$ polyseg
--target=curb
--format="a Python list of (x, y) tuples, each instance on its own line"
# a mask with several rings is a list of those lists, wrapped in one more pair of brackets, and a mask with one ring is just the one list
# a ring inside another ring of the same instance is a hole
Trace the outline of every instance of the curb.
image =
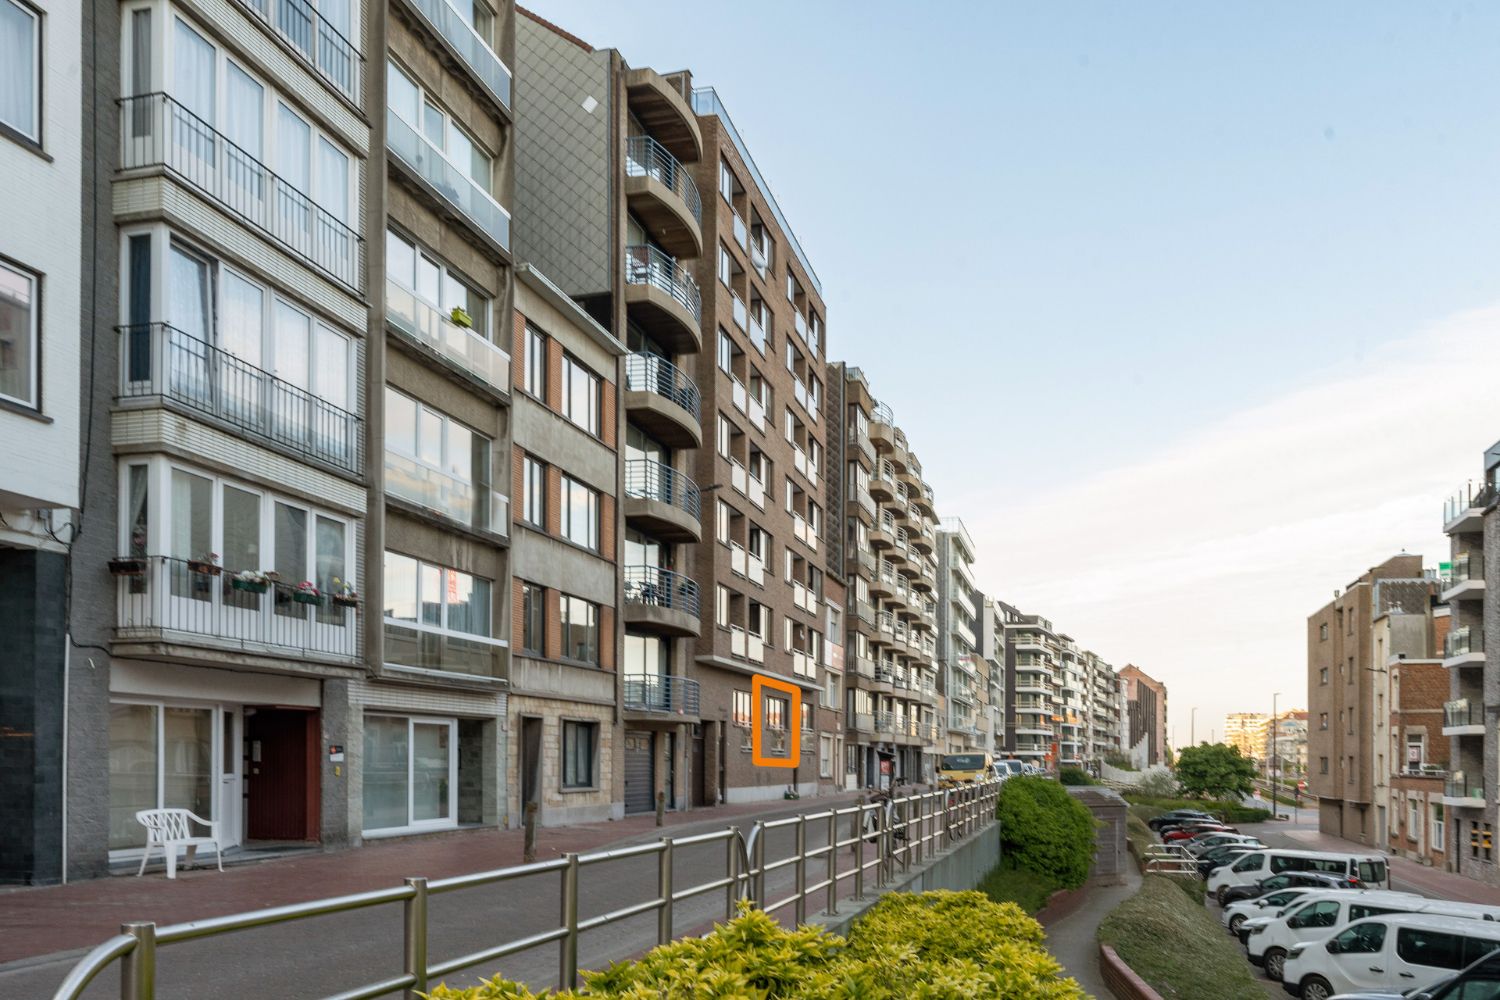
[(1164, 1000), (1161, 996), (1134, 972), (1115, 952), (1110, 946), (1100, 943), (1099, 948), (1100, 971), (1106, 984), (1119, 1000)]

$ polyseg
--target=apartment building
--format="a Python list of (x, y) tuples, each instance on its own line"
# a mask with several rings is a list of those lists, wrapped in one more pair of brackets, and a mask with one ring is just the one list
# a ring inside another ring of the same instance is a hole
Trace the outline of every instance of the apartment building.
[(1268, 729), (1275, 735), (1268, 735), (1268, 759), (1266, 763), (1268, 771), (1274, 763), (1275, 770), (1284, 778), (1298, 780), (1305, 777), (1307, 769), (1307, 724), (1308, 714), (1304, 709), (1281, 712), (1273, 723), (1268, 721)]
[(1377, 650), (1374, 620), (1388, 607), (1416, 608), (1427, 601), (1433, 585), (1423, 577), (1421, 556), (1399, 554), (1358, 576), (1308, 619), (1309, 744), (1310, 790), (1319, 797), (1319, 830), (1376, 847), (1387, 842), (1376, 799), (1377, 773), (1384, 750), (1383, 738), (1377, 755), (1377, 709), (1384, 697), (1377, 699), (1377, 663), (1384, 665), (1386, 650)]
[(827, 477), (827, 508), (839, 521), (839, 528), (828, 532), (829, 572), (844, 583), (847, 595), (844, 635), (844, 721), (846, 728), (847, 772), (854, 787), (876, 787), (893, 781), (926, 782), (935, 778), (935, 757), (944, 750), (942, 702), (935, 663), (938, 571), (933, 550), (939, 545), (932, 488), (921, 479), (919, 460), (888, 407), (876, 400), (863, 369), (836, 362), (830, 365), (824, 411), (828, 428), (829, 468), (835, 471)]
[(1143, 769), (1165, 763), (1167, 747), (1167, 690), (1165, 684), (1158, 681), (1133, 664), (1128, 664), (1118, 672), (1125, 706), (1124, 745), (1122, 749), (1137, 769)]
[(980, 720), (981, 737), (985, 748), (997, 757), (1003, 754), (1005, 743), (1006, 694), (1005, 687), (1005, 637), (1001, 609), (995, 600), (987, 596), (982, 596), (980, 618), (977, 626), (980, 643), (977, 654), (983, 661), (981, 672), (986, 677), (986, 716)]
[(1060, 751), (1059, 738), (1061, 731), (1061, 684), (1059, 680), (1058, 638), (1049, 619), (1038, 615), (1025, 614), (1002, 602), (1000, 606), (1006, 635), (1006, 669), (1005, 690), (1009, 705), (1007, 713), (1006, 746), (1007, 754), (1037, 765), (1055, 765)]
[(1060, 633), (1057, 637), (1057, 668), (1054, 676), (1057, 687), (1054, 708), (1054, 723), (1057, 728), (1058, 766), (1081, 768), (1084, 762), (1085, 724), (1083, 701), (1085, 687), (1081, 652), (1072, 636)]
[(1084, 672), (1084, 748), (1085, 758), (1089, 766), (1095, 769), (1110, 756), (1121, 754), (1120, 732), (1122, 709), (1121, 691), (1119, 677), (1110, 665), (1094, 652), (1085, 650), (1081, 655)]
[(11, 194), (0, 207), (0, 432), (7, 444), (0, 454), (0, 632), (7, 640), (6, 664), (0, 671), (0, 730), (6, 734), (0, 792), (7, 818), (0, 832), (0, 882), (55, 882), (63, 876), (65, 674), (68, 668), (67, 554), (83, 523), (79, 520), (80, 380), (82, 372), (80, 324), (88, 322), (82, 279), (81, 158), (85, 118), (79, 72), (85, 16), (77, 2), (4, 0), (0, 4), (0, 62), (5, 68), (0, 89), (0, 171)]
[(1377, 652), (1384, 643), (1385, 693), (1389, 714), (1383, 727), (1386, 738), (1380, 753), (1388, 752), (1387, 787), (1383, 789), (1388, 805), (1388, 849), (1393, 853), (1436, 866), (1447, 864), (1446, 808), (1443, 801), (1449, 752), (1448, 728), (1469, 723), (1468, 705), (1448, 706), (1449, 678), (1440, 655), (1452, 617), (1448, 606), (1430, 606), (1411, 610), (1394, 608), (1376, 620)]
[(1239, 749), (1241, 755), (1251, 760), (1260, 761), (1265, 758), (1267, 751), (1267, 729), (1270, 719), (1267, 713), (1242, 712), (1226, 714), (1224, 724), (1224, 743)]
[(937, 534), (938, 573), (937, 630), (937, 656), (939, 685), (947, 706), (947, 752), (960, 753), (988, 749), (981, 723), (987, 723), (989, 688), (979, 635), (983, 597), (974, 582), (972, 567), (976, 558), (974, 544), (960, 518), (943, 518)]
[(1496, 738), (1496, 714), (1500, 699), (1500, 651), (1489, 651), (1500, 644), (1487, 641), (1500, 619), (1500, 605), (1490, 599), (1488, 568), (1500, 565), (1500, 518), (1495, 515), (1500, 475), (1500, 442), (1485, 450), (1482, 481), (1469, 484), (1445, 501), (1442, 524), (1451, 544), (1451, 572), (1440, 599), (1450, 607), (1450, 625), (1443, 650), (1443, 663), (1450, 680), (1450, 702), (1445, 706), (1444, 735), (1449, 738), (1449, 772), (1444, 792), (1449, 868), (1493, 885), (1500, 885), (1500, 870), (1495, 853), (1494, 835), (1497, 822), (1497, 788), (1493, 777), (1500, 769), (1500, 745)]

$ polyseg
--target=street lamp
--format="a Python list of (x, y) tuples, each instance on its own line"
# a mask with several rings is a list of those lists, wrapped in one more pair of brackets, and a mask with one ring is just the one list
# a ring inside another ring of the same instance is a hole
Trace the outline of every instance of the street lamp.
[(1196, 705), (1190, 710), (1190, 746), (1196, 746), (1195, 729)]
[(1271, 791), (1272, 813), (1273, 819), (1276, 815), (1279, 768), (1279, 761), (1277, 753), (1277, 701), (1280, 692), (1275, 692), (1273, 696), (1273, 710), (1270, 722), (1269, 733), (1272, 746), (1272, 770)]

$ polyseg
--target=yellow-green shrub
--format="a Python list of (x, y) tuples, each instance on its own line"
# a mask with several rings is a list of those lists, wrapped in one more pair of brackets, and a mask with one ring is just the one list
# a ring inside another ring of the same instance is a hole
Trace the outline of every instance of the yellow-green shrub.
[[(946, 1000), (1084, 1000), (1085, 995), (1073, 980), (1060, 978), (1061, 967), (1043, 947), (1043, 929), (1013, 904), (995, 904), (979, 892), (940, 892), (917, 894), (894, 893), (885, 897), (854, 925), (848, 940), (809, 926), (787, 931), (761, 911), (748, 910), (703, 938), (684, 939), (654, 949), (638, 961), (618, 963), (601, 972), (583, 973), (585, 985), (580, 991), (542, 994), (550, 1000), (587, 997), (596, 1000)], [(432, 1000), (541, 1000), (524, 986), (498, 978), (464, 991), (440, 987), (431, 994)]]

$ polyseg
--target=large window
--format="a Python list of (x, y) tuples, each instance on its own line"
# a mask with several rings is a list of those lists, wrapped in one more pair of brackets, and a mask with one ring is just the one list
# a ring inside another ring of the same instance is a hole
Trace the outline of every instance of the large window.
[(388, 106), (412, 128), (422, 134), (432, 146), (488, 193), (492, 183), (492, 159), (451, 115), (422, 90), (407, 74), (394, 64), (389, 63), (388, 80)]
[(573, 423), (596, 435), (600, 433), (600, 378), (570, 355), (564, 355), (562, 365), (562, 413)]
[(524, 653), (541, 657), (545, 652), (545, 590), (536, 584), (518, 582), (522, 589), (522, 612), (518, 639), (520, 650)]
[(41, 44), (40, 17), (31, 7), (17, 0), (0, 0), (0, 125), (36, 143), (40, 144)]
[(490, 440), (466, 427), (441, 412), (388, 386), (385, 391), (386, 483), (389, 492), (443, 514), (459, 522), (481, 528), (497, 527), (489, 524)]
[[(38, 280), (34, 275), (0, 260), (0, 399), (38, 409), (39, 311), (37, 297)], [(4, 30), (4, 6), (13, 0), (0, 0), (0, 31)], [(0, 60), (0, 75), (5, 73), (4, 63)], [(0, 101), (4, 100), (4, 88), (0, 85)]]
[(580, 662), (598, 665), (600, 648), (599, 617), (598, 606), (579, 597), (562, 594), (559, 601), (563, 641), (563, 657)]
[(599, 546), (599, 496), (597, 492), (569, 477), (561, 476), (561, 526), (564, 537), (581, 546), (597, 552)]
[(215, 789), (238, 772), (235, 757), (215, 750), (233, 742), (233, 712), (224, 712), (214, 707), (188, 707), (155, 702), (112, 702), (109, 707), (109, 815), (108, 844), (111, 851), (144, 848), (145, 830), (134, 817), (137, 810), (161, 808), (185, 808), (205, 819), (224, 819), (224, 810), (232, 810), (239, 803), (222, 801)]
[(594, 769), (595, 752), (599, 727), (597, 723), (587, 722), (564, 721), (562, 725), (562, 743), (563, 769), (562, 784), (564, 788), (590, 788), (595, 786)]
[(546, 528), (546, 465), (527, 455), (523, 460), (523, 496), (522, 517), (524, 521), (539, 528)]
[(410, 829), (430, 829), (457, 825), (457, 728), (455, 720), (366, 715), (364, 728), (363, 767), (363, 831)]
[(470, 326), (479, 336), (489, 339), (488, 299), (428, 251), (394, 231), (388, 231), (386, 271), (389, 278), (406, 288), (443, 315), (452, 318), (456, 309), (467, 317)]
[(507, 643), (492, 637), (492, 582), (468, 573), (428, 563), (396, 552), (384, 553), (384, 580), (385, 664), (395, 667), (485, 677), (496, 676), (496, 650)]
[(733, 691), (732, 712), (732, 722), (735, 726), (748, 728), (752, 721), (752, 698), (749, 691)]

